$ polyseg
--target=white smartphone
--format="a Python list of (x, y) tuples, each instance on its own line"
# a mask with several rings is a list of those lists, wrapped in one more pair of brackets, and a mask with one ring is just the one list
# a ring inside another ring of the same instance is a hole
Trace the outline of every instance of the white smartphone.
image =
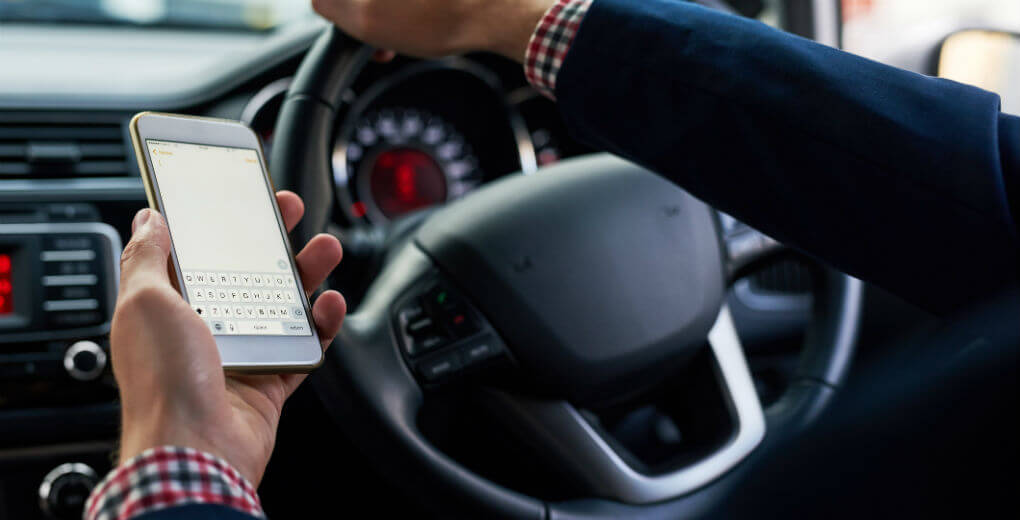
[(241, 122), (143, 111), (131, 119), (130, 130), (150, 206), (164, 216), (170, 230), (172, 271), (182, 295), (208, 325), (216, 341), (225, 370), (257, 372), (308, 372), (322, 363), (322, 351), (296, 266), (257, 134)]

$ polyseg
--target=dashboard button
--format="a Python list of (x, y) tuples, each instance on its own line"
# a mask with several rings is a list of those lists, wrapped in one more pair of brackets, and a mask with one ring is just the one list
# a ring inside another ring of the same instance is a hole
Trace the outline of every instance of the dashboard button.
[(66, 463), (55, 468), (44, 477), (38, 491), (41, 508), (49, 518), (60, 519), (81, 518), (86, 500), (99, 480), (97, 473), (90, 466), (80, 463)]
[(104, 350), (93, 341), (83, 340), (72, 344), (65, 353), (63, 363), (68, 374), (73, 378), (80, 381), (90, 381), (96, 379), (102, 374), (107, 362), (107, 356)]

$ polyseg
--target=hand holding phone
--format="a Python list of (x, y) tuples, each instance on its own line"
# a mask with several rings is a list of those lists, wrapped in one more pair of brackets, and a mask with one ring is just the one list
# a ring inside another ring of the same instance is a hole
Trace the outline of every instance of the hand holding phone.
[[(112, 363), (121, 397), (122, 430), (119, 454), (121, 463), (149, 448), (165, 445), (192, 447), (224, 458), (257, 487), (273, 448), (277, 424), (284, 401), (304, 379), (305, 374), (253, 375), (224, 373), (212, 331), (171, 284), (167, 269), (171, 245), (169, 231), (161, 215), (147, 208), (134, 219), (132, 239), (124, 249), (120, 289), (111, 334)], [(339, 262), (342, 253), (335, 237), (319, 234), (297, 255), (296, 262), (302, 275), (302, 290), (313, 291)], [(345, 311), (344, 299), (335, 291), (324, 291), (311, 310), (323, 350), (329, 346), (340, 327)], [(303, 212), (302, 202), (294, 193), (282, 192), (276, 196), (287, 230), (295, 227)]]
[(143, 112), (131, 119), (130, 130), (151, 207), (164, 215), (171, 236), (170, 267), (182, 296), (213, 333), (224, 369), (236, 371), (261, 372), (309, 371), (321, 363), (321, 351), (310, 319), (308, 301), (300, 287), (298, 274), (258, 138), (250, 128), (235, 121)]

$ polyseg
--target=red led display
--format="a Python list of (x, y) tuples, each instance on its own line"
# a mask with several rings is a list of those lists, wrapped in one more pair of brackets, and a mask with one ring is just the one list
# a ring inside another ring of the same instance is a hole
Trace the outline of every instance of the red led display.
[(13, 312), (12, 275), (11, 258), (9, 254), (0, 254), (0, 315), (5, 315)]

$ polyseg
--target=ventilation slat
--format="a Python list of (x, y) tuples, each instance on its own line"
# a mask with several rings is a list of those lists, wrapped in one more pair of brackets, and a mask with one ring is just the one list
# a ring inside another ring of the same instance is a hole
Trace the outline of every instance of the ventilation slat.
[(122, 123), (108, 117), (103, 120), (92, 122), (79, 115), (76, 120), (62, 121), (54, 118), (54, 114), (0, 114), (0, 178), (16, 178), (98, 176), (123, 176), (132, 173), (128, 160), (129, 148), (125, 140)]

